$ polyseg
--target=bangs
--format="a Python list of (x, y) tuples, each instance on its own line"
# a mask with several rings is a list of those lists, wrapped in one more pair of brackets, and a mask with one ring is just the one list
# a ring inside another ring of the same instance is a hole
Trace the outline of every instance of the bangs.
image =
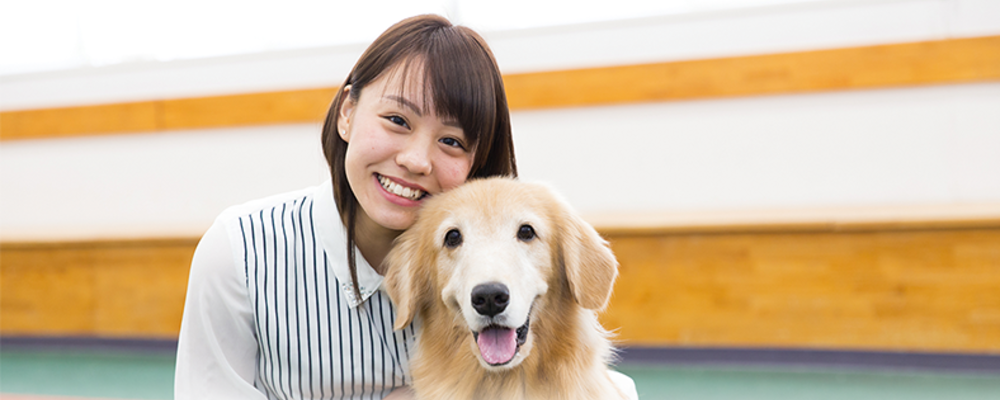
[[(465, 32), (467, 28), (453, 26), (432, 31), (422, 46), (410, 47), (408, 55), (399, 60), (397, 67), (386, 70), (390, 81), (399, 79), (400, 98), (407, 89), (421, 89), (424, 113), (432, 111), (441, 119), (456, 121), (461, 128), (471, 150), (476, 150), (470, 176), (480, 169), (489, 154), (502, 117), (497, 114), (507, 107), (501, 77), (491, 71), (496, 71), (495, 62), (487, 49), (474, 37)], [(410, 87), (407, 81), (413, 68), (422, 69), (422, 88)]]
[[(502, 78), (493, 55), (482, 38), (468, 27), (452, 25), (440, 16), (424, 15), (402, 21), (385, 32), (362, 55), (345, 84), (353, 87), (349, 95), (356, 100), (365, 85), (384, 75), (389, 80), (401, 83), (398, 88), (401, 99), (407, 90), (421, 96), (423, 112), (433, 112), (443, 120), (456, 122), (463, 131), (469, 150), (475, 150), (469, 178), (501, 175), (516, 176), (516, 163), (514, 158), (509, 116)], [(410, 75), (411, 71), (421, 75)]]
[[(498, 76), (493, 76), (489, 72), (495, 69), (493, 61), (479, 44), (467, 35), (460, 34), (461, 27), (436, 31), (430, 41), (424, 71), (425, 85), (429, 84), (424, 93), (429, 93), (437, 114), (442, 117), (455, 119), (463, 129), (467, 139), (477, 150), (477, 154), (487, 154), (489, 149), (479, 149), (491, 143), (493, 138), (483, 138), (484, 135), (491, 135), (495, 130), (498, 108), (498, 95), (503, 96), (503, 88)], [(484, 153), (479, 151), (488, 150)]]

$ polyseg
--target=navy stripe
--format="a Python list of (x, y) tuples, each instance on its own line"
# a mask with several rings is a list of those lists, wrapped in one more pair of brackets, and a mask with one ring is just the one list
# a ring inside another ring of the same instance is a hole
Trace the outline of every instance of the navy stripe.
[[(402, 358), (400, 357), (399, 348), (397, 337), (398, 337), (399, 333), (394, 331), (392, 335), (394, 348), (397, 362), (401, 362)], [(389, 309), (390, 313), (390, 321), (395, 321), (395, 307), (391, 304)], [(405, 375), (401, 373), (402, 380), (401, 385), (405, 386), (406, 384)]]
[[(376, 372), (376, 364), (374, 358), (375, 349), (374, 346), (374, 337), (377, 336), (375, 335), (370, 314), (368, 319), (369, 327), (369, 340), (371, 355), (371, 357), (367, 357), (365, 358), (371, 360), (371, 369), (372, 373), (371, 377), (373, 382), (375, 380)], [(370, 312), (370, 307), (371, 301), (368, 301), (366, 304)], [(374, 396), (374, 383), (372, 386), (372, 399)]]
[(348, 310), (347, 314), (349, 339), (348, 344), (349, 342), (351, 369), (351, 397), (353, 398), (355, 395), (355, 374), (356, 366), (355, 368), (354, 347), (354, 337), (353, 324), (350, 312)]
[[(271, 220), (273, 241), (274, 281), (273, 289), (274, 289), (275, 319), (276, 325), (280, 319), (278, 288), (279, 267), (278, 264), (278, 240), (277, 227), (275, 219), (276, 206), (271, 209)], [(288, 358), (279, 356), (277, 368), (278, 375), (275, 384), (276, 388), (280, 391), (284, 398), (289, 398), (290, 394), (285, 389), (284, 384), (284, 372), (289, 370), (282, 368), (281, 362), (281, 358)], [(275, 345), (280, 347), (282, 337), (280, 333), (280, 326), (277, 326), (275, 332)], [(289, 337), (284, 339), (288, 341)], [(290, 369), (290, 365), (287, 367)]]
[[(283, 357), (286, 361), (288, 377), (287, 381), (282, 380), (282, 384), (287, 383), (287, 390), (286, 398), (291, 398), (292, 386), (292, 372), (291, 345), (292, 337), (290, 331), (290, 325), (291, 325), (289, 309), (289, 284), (288, 267), (287, 252), (284, 252), (285, 257), (284, 262), (285, 267), (284, 282), (284, 291), (285, 307), (284, 312), (286, 333), (285, 337), (286, 357)], [(282, 205), (283, 210), (279, 217), (282, 221), (282, 231), (285, 241), (285, 247), (287, 250), (287, 235), (284, 235), (283, 216), (285, 205)], [(278, 237), (277, 231), (275, 231), (275, 258), (277, 266), (278, 250), (278, 245), (277, 241)], [(272, 224), (276, 223), (274, 219), (274, 213), (277, 207), (272, 210)], [(282, 385), (283, 390), (286, 387)]]
[[(382, 343), (381, 349), (382, 369), (382, 393), (384, 397), (386, 390), (387, 381), (386, 370), (386, 352), (387, 342), (384, 336), (380, 334), (380, 338)], [(385, 325), (383, 307), (383, 301), (381, 291), (377, 292), (378, 297), (379, 319), (380, 324), (381, 324), (379, 332), (385, 332)], [(394, 371), (395, 367), (393, 362), (392, 367)]]
[[(358, 332), (359, 352), (360, 360), (359, 358), (360, 368), (359, 369), (361, 376), (360, 382), (366, 382), (365, 375), (365, 360), (367, 360), (366, 354), (364, 348), (364, 336), (363, 319), (361, 315), (361, 305), (358, 305), (355, 310), (358, 320)], [(365, 393), (365, 387), (362, 383), (361, 388), (361, 392), (358, 396), (358, 398), (363, 398)]]
[[(320, 398), (325, 399), (326, 376), (323, 371), (322, 355), (324, 354), (322, 344), (322, 334), (319, 292), (318, 265), (316, 257), (316, 250), (314, 228), (311, 217), (312, 213), (312, 202), (310, 202), (310, 220), (311, 242), (310, 247), (312, 250), (312, 266), (314, 287), (316, 293), (315, 297), (316, 303), (316, 331), (317, 345), (318, 365), (320, 380)], [(300, 224), (302, 224), (302, 209), (300, 209)], [(329, 306), (328, 295), (328, 286), (327, 288), (327, 300), (326, 302)], [(305, 200), (303, 200), (303, 209), (305, 205)], [(309, 383), (312, 385), (312, 376)], [(305, 248), (303, 252), (305, 258)], [(310, 355), (314, 354), (310, 350)]]
[[(299, 235), (302, 239), (301, 244), (301, 248), (302, 262), (301, 262), (303, 281), (304, 299), (309, 300), (308, 279), (307, 258), (304, 228), (302, 217), (302, 213), (305, 203), (306, 197), (303, 197), (298, 209), (299, 229)], [(308, 385), (310, 393), (309, 398), (315, 398), (313, 378), (314, 374), (313, 370), (312, 343), (312, 333), (310, 321), (311, 321), (308, 301), (304, 301), (305, 309), (306, 336), (307, 342), (307, 352), (309, 364), (308, 375)], [(318, 298), (318, 292), (314, 297)], [(314, 274), (314, 285), (316, 281)], [(295, 222), (293, 218), (293, 227)], [(315, 275), (315, 269), (313, 271)]]
[(262, 209), (260, 213), (261, 229), (261, 238), (262, 252), (258, 257), (262, 256), (263, 264), (263, 276), (264, 278), (262, 287), (263, 297), (263, 311), (265, 319), (264, 331), (265, 337), (265, 345), (268, 350), (268, 359), (265, 365), (269, 368), (270, 373), (265, 382), (272, 392), (275, 390), (275, 363), (274, 346), (272, 346), (270, 324), (270, 309), (268, 301), (268, 269), (266, 225), (264, 222), (264, 212)]
[[(287, 216), (292, 225), (292, 250), (285, 255), (287, 259), (291, 253), (293, 268), (293, 275), (295, 279), (295, 294), (294, 298), (295, 302), (296, 336), (300, 340), (297, 340), (298, 363), (299, 396), (305, 398), (303, 382), (304, 382), (303, 365), (304, 360), (302, 352), (302, 337), (301, 326), (302, 318), (300, 308), (299, 293), (300, 285), (304, 284), (304, 281), (300, 284), (298, 271), (301, 269), (293, 250), (297, 247), (298, 239), (294, 217), (294, 209), (298, 206), (298, 201), (294, 200)], [(308, 345), (308, 333), (304, 338)], [(305, 287), (301, 287), (305, 291)]]
[[(407, 340), (406, 328), (405, 328), (400, 331), (402, 331), (404, 350), (404, 354), (406, 358), (408, 364), (410, 358), (409, 349), (407, 342), (408, 338)], [(405, 381), (405, 375), (404, 377), (404, 383)]]
[[(342, 338), (343, 328), (341, 314), (342, 307), (341, 304), (341, 299), (342, 295), (339, 286), (335, 279), (337, 304), (338, 336), (339, 340), (340, 352), (339, 352), (341, 376), (341, 399), (343, 399), (346, 393), (345, 386), (346, 379), (345, 372), (344, 355), (343, 336)], [(324, 251), (324, 259), (326, 262), (326, 254)], [(331, 337), (333, 335), (331, 331)]]

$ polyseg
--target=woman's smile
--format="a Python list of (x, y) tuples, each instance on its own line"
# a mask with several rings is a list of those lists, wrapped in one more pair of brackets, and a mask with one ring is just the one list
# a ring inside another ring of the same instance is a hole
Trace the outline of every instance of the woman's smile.
[(375, 173), (375, 178), (389, 197), (390, 201), (402, 205), (417, 205), (424, 197), (429, 197), (429, 193), (425, 190), (416, 185), (403, 182)]

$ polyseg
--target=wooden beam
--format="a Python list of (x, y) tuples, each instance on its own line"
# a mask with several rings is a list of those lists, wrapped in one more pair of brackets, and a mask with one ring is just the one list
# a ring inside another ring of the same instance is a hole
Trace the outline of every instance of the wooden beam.
[(925, 231), (723, 234), (671, 234), (646, 236), (608, 235), (621, 266), (610, 308), (601, 316), (605, 327), (619, 329), (619, 339), (630, 345), (643, 345), (804, 348), (987, 353), (1000, 354), (1000, 247), (1000, 229)]
[[(942, 224), (933, 229), (890, 227), (886, 230), (846, 231), (770, 231), (605, 232), (620, 263), (620, 275), (609, 309), (600, 316), (606, 327), (618, 330), (618, 339), (627, 345), (675, 346), (820, 348), (840, 350), (925, 351), (984, 353), (1000, 353), (1000, 226), (944, 229)], [(143, 338), (173, 338), (178, 334), (190, 261), (197, 242), (195, 238), (182, 240), (153, 240), (53, 243), (0, 243), (0, 312), (3, 316), (0, 334), (38, 336), (93, 336)]]
[(0, 243), (0, 312), (3, 316), (0, 335), (136, 337), (147, 338), (175, 338), (179, 331), (190, 263), (198, 239), (153, 240), (41, 243)]
[[(1000, 36), (985, 37), (712, 59), (505, 75), (504, 79), (510, 106), (518, 110), (761, 95), (957, 83), (1000, 80)], [(0, 112), (0, 140), (10, 140), (286, 123), (317, 122), (322, 120), (337, 88), (311, 89), (45, 109)]]
[(922, 85), (993, 80), (1000, 80), (1000, 36), (960, 39), (726, 58), (536, 73), (509, 76), (505, 80), (512, 108), (543, 108), (761, 95)]

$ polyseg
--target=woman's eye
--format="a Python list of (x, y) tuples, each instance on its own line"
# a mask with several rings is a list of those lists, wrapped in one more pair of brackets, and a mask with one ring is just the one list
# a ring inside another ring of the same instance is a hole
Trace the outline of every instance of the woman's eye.
[(443, 138), (439, 141), (443, 144), (450, 147), (464, 148), (460, 141), (454, 138)]
[(406, 128), (409, 129), (409, 125), (407, 123), (405, 119), (397, 115), (391, 115), (384, 118), (395, 124)]

